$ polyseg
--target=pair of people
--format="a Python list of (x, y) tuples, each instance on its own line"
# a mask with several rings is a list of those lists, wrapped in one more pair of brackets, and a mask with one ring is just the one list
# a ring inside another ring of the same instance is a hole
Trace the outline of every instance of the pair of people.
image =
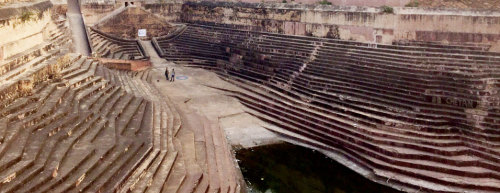
[(169, 75), (168, 66), (165, 71), (166, 80), (171, 82), (174, 81), (175, 81), (175, 69), (172, 69), (171, 78), (169, 81)]

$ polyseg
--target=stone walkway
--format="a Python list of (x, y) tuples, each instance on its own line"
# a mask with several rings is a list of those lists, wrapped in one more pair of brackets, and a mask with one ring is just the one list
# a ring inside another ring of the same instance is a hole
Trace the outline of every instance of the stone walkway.
[[(162, 58), (160, 58), (149, 41), (143, 41), (142, 43), (145, 50), (149, 55), (154, 69), (152, 74), (153, 83), (160, 91), (164, 95), (169, 97), (176, 106), (179, 112), (184, 113), (194, 113), (202, 116), (208, 119), (212, 124), (218, 124), (220, 128), (224, 130), (230, 144), (233, 146), (246, 148), (281, 142), (277, 135), (265, 129), (264, 127), (274, 127), (250, 115), (245, 112), (245, 107), (238, 102), (235, 98), (227, 96), (222, 92), (206, 86), (221, 88), (240, 89), (229, 83), (222, 80), (214, 73), (206, 70), (179, 66)], [(175, 69), (177, 79), (173, 82), (167, 82), (163, 74), (167, 66), (170, 72)]]

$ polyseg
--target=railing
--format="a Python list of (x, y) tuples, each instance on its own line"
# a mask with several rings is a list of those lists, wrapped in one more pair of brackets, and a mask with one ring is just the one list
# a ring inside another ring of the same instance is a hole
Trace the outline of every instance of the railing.
[(137, 41), (137, 43), (139, 50), (143, 56), (145, 60), (146, 59), (149, 59), (150, 57), (145, 50), (140, 41)]
[(89, 28), (96, 33), (98, 33), (100, 35), (112, 40), (124, 42), (137, 42), (137, 40), (131, 40), (119, 38), (105, 33), (95, 28), (91, 27)]
[(89, 46), (90, 56), (94, 56), (94, 50), (92, 45), (93, 45), (92, 39), (90, 37), (90, 32), (88, 28), (86, 26), (85, 30), (88, 43)]
[(159, 55), (160, 57), (164, 57), (165, 55), (164, 51), (163, 50), (160, 46), (157, 41), (157, 38), (153, 37), (151, 41), (154, 48)]

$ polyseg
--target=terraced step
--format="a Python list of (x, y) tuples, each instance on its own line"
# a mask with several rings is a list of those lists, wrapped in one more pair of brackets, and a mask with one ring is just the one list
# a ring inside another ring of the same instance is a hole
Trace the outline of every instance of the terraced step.
[(104, 57), (116, 59), (124, 59), (128, 60), (130, 55), (135, 61), (149, 58), (143, 51), (140, 46), (138, 41), (123, 40), (116, 37), (112, 37), (111, 35), (105, 34), (94, 28), (90, 28), (90, 38), (93, 45), (92, 46), (95, 53), (100, 57)]
[[(4, 186), (0, 187), (1, 191), (15, 191), (30, 192), (47, 191), (56, 192), (78, 190), (116, 189), (118, 184), (141, 162), (151, 147), (144, 144), (151, 138), (152, 124), (151, 116), (147, 115), (153, 113), (151, 103), (145, 102), (138, 103), (134, 102), (130, 103), (130, 110), (121, 111), (118, 103), (126, 95), (120, 88), (114, 87), (100, 77), (94, 76), (98, 64), (85, 58), (75, 57), (70, 60), (73, 64), (61, 71), (62, 79), (54, 82), (49, 82), (47, 86), (41, 84), (33, 89), (35, 95), (25, 98), (20, 98), (6, 108), (3, 112), (7, 115), (6, 119), (2, 119), (2, 126), (16, 128), (23, 127), (27, 129), (2, 129), (5, 133), (0, 153), (10, 156), (0, 156), (0, 164), (10, 166), (0, 171), (0, 175), (5, 175), (2, 179), (6, 180)], [(122, 164), (117, 162), (113, 165), (100, 163), (106, 160), (118, 159)], [(118, 117), (120, 132), (114, 129), (116, 123), (114, 115)], [(24, 113), (23, 117), (14, 119), (13, 114)], [(16, 140), (18, 145), (12, 147), (12, 140)], [(125, 120), (135, 120), (131, 123), (123, 122)], [(31, 99), (34, 105), (26, 104)], [(130, 99), (136, 98), (129, 95)]]
[[(373, 180), (393, 179), (397, 185), (429, 191), (497, 191), (498, 169), (500, 134), (498, 130), (500, 117), (496, 110), (499, 106), (497, 92), (500, 88), (495, 82), (500, 74), (500, 56), (477, 48), (428, 44), (409, 44), (377, 45), (341, 40), (326, 39), (240, 30), (223, 27), (192, 24), (175, 36), (155, 38), (157, 50), (162, 50), (162, 57), (184, 65), (209, 69), (217, 72), (219, 76), (239, 86), (241, 90), (227, 92), (241, 101), (254, 115), (283, 128), (274, 132), (328, 151), (343, 154), (375, 176)], [(212, 190), (213, 181), (204, 178), (214, 179), (209, 164), (203, 174), (199, 191), (206, 191), (205, 184)], [(207, 156), (213, 149), (218, 156), (224, 148), (211, 148), (218, 143), (215, 139), (213, 144), (209, 141), (205, 141)], [(233, 191), (232, 182), (221, 181), (217, 188), (222, 187), (222, 192)], [(207, 158), (206, 163), (229, 163), (218, 159)], [(218, 133), (216, 129), (210, 129), (212, 136)]]

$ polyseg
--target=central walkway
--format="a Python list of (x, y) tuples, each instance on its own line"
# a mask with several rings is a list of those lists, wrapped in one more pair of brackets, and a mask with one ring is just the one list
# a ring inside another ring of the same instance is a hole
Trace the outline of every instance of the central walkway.
[(151, 41), (139, 41), (140, 43), (143, 47), (145, 51), (150, 57), (150, 61), (152, 62), (154, 68), (155, 67), (166, 67), (166, 66), (161, 64), (166, 63), (166, 62), (164, 59), (160, 58), (152, 44)]
[[(199, 182), (202, 188), (209, 178), (210, 187), (220, 187), (222, 191), (226, 193), (225, 186), (236, 183), (232, 179), (239, 179), (241, 185), (243, 177), (232, 154), (232, 146), (241, 147), (249, 147), (278, 142), (278, 137), (273, 133), (265, 129), (263, 125), (270, 126), (265, 123), (246, 113), (245, 108), (235, 99), (218, 90), (207, 86), (224, 87), (235, 89), (239, 89), (234, 86), (218, 78), (216, 74), (205, 70), (178, 66), (159, 57), (150, 41), (140, 41), (141, 45), (149, 56), (152, 63), (151, 76), (151, 82), (167, 100), (171, 101), (182, 122), (181, 127), (175, 136), (183, 144), (181, 150), (187, 161), (186, 168), (191, 174), (187, 176), (188, 182), (198, 178), (200, 175), (208, 177)], [(171, 73), (175, 68), (176, 76), (175, 81), (167, 81), (164, 74), (166, 67)]]
[[(182, 67), (159, 57), (150, 41), (140, 41), (149, 56), (153, 66), (152, 75), (153, 84), (158, 88), (163, 95), (170, 98), (183, 118), (183, 122), (189, 122), (193, 132), (202, 125), (199, 124), (209, 124), (220, 129), (225, 133), (229, 143), (233, 146), (240, 147), (250, 147), (279, 142), (278, 136), (263, 127), (272, 127), (272, 126), (252, 116), (245, 112), (245, 107), (235, 99), (218, 90), (206, 86), (210, 86), (219, 88), (240, 89), (233, 85), (220, 79), (215, 73), (201, 69)], [(166, 81), (164, 73), (167, 66), (170, 72), (175, 69), (177, 79), (173, 82)]]

